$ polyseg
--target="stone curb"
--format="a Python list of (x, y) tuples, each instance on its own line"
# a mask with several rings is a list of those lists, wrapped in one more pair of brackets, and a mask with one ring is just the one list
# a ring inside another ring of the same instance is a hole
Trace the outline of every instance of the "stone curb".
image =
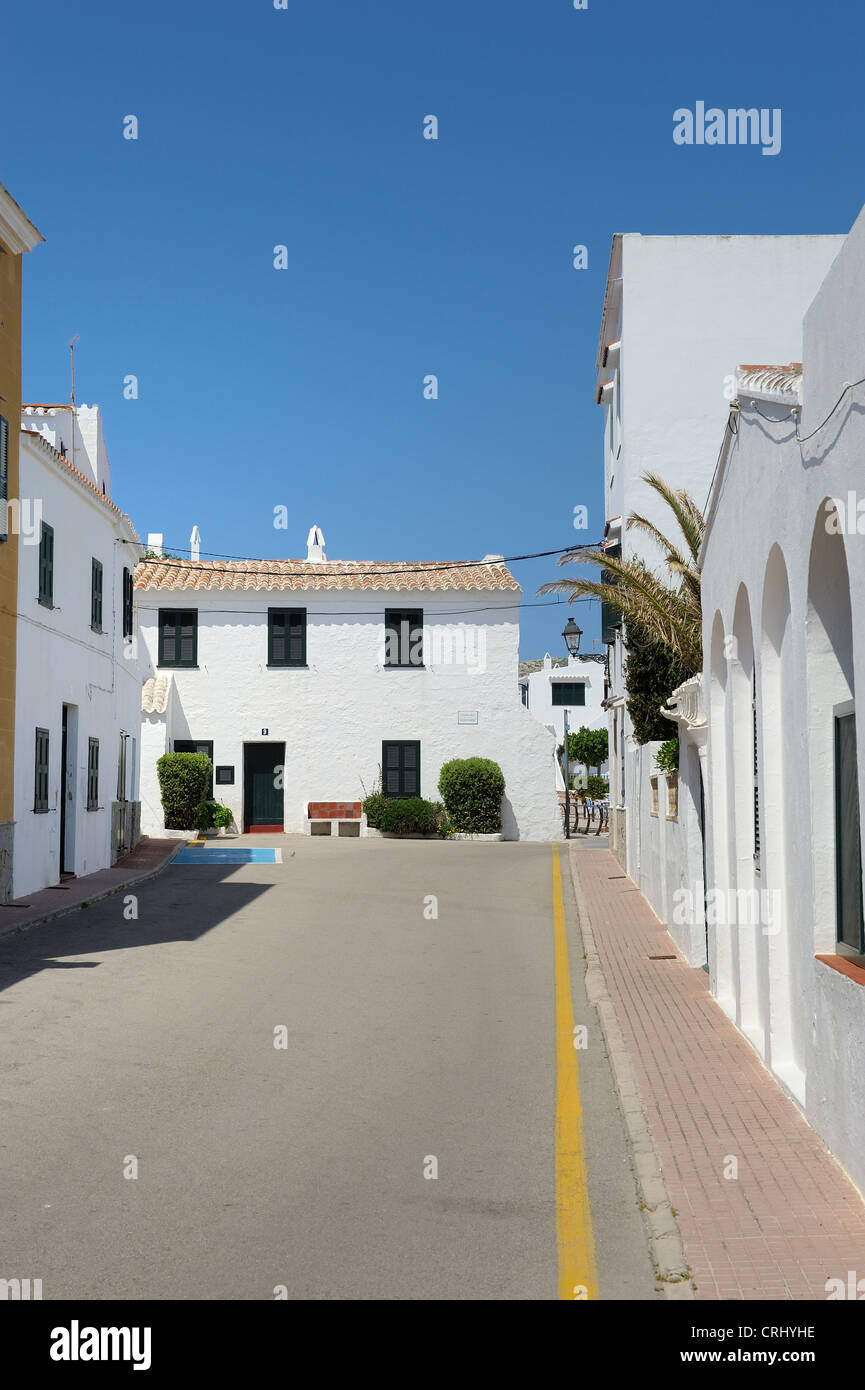
[(168, 852), (157, 866), (97, 892), (73, 904), (48, 911), (33, 919), (4, 927), (0, 923), (0, 938), (25, 931), (99, 902), (117, 894), (134, 885), (150, 880), (162, 872), (176, 856), (189, 842), (188, 838), (177, 842), (176, 846)]
[(663, 1283), (666, 1299), (693, 1300), (695, 1293), (681, 1238), (640, 1094), (636, 1076), (607, 984), (594, 938), (586, 901), (573, 856), (569, 851), (570, 867), (586, 961), (585, 986), (588, 1000), (597, 1010), (620, 1102), (631, 1151), (637, 1190), (647, 1219), (650, 1251), (659, 1281)]

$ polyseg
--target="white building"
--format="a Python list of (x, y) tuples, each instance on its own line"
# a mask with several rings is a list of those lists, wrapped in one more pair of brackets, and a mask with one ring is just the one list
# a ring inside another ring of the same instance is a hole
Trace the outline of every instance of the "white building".
[(506, 838), (552, 840), (562, 836), (562, 822), (556, 794), (554, 736), (513, 699), (518, 657), (520, 588), (498, 555), (476, 564), (327, 561), (320, 531), (312, 528), (306, 559), (217, 563), (160, 559), (143, 562), (135, 573), (142, 636), (153, 672), (144, 688), (142, 742), (142, 819), (145, 832), (159, 833), (164, 825), (155, 762), (166, 751), (205, 750), (215, 765), (213, 795), (231, 809), (237, 828), (305, 831), (308, 802), (362, 800), (383, 774), (390, 794), (438, 799), (438, 777), (444, 761), (478, 755), (500, 763), (506, 782), (502, 827)]
[(20, 512), (16, 695), (15, 799), (13, 896), (20, 897), (60, 881), (65, 876), (87, 874), (106, 867), (138, 838), (137, 776), (141, 674), (132, 653), (132, 573), (142, 550), (131, 522), (111, 500), (111, 480), (98, 406), (28, 405), (23, 408), (19, 476)]
[(865, 213), (850, 233), (805, 316), (801, 373), (788, 354), (738, 371), (731, 432), (718, 432), (722, 450), (711, 498), (702, 556), (705, 677), (710, 772), (707, 801), (708, 942), (711, 985), (720, 1003), (802, 1107), (807, 1117), (859, 1186), (865, 1191), (865, 1076), (861, 1063), (865, 1026), (865, 944), (863, 908), (861, 807), (865, 804), (865, 762), (856, 710), (865, 681), (865, 388), (860, 384), (865, 372)]
[[(607, 715), (604, 705), (604, 655), (594, 653), (553, 659), (548, 652), (542, 660), (519, 663), (519, 686), (521, 703), (541, 724), (553, 729), (558, 747), (564, 742), (564, 717), (567, 712), (569, 730), (573, 733), (583, 726), (592, 730), (607, 728)], [(596, 768), (587, 768), (582, 764), (571, 764), (571, 771), (575, 776), (595, 772)], [(557, 783), (559, 790), (564, 790), (564, 778), (558, 768)], [(606, 761), (602, 765), (602, 773), (606, 772)]]
[[(654, 568), (663, 569), (663, 558), (648, 539), (622, 525), (632, 512), (642, 513), (666, 532), (673, 520), (660, 498), (641, 480), (646, 471), (656, 472), (676, 488), (687, 488), (700, 508), (705, 505), (735, 384), (732, 364), (740, 360), (789, 362), (801, 356), (802, 316), (844, 239), (836, 236), (727, 237), (723, 236), (646, 237), (632, 234), (614, 236), (600, 335), (595, 396), (604, 409), (605, 538), (613, 553), (641, 557)], [(655, 757), (661, 741), (637, 746), (625, 704), (624, 652), (620, 630), (605, 620), (604, 636), (610, 645), (611, 847), (663, 920), (669, 921), (673, 894), (702, 871), (700, 746), (693, 738), (682, 752), (679, 774), (670, 787), (656, 774)], [(695, 965), (705, 961), (705, 933), (670, 925)]]

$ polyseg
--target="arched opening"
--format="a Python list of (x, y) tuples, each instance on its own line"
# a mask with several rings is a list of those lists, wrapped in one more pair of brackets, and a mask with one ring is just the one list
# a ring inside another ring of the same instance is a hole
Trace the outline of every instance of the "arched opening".
[(708, 857), (706, 895), (707, 950), (711, 987), (719, 1003), (731, 1017), (735, 1017), (735, 979), (732, 936), (726, 912), (717, 910), (718, 902), (726, 903), (732, 879), (731, 840), (729, 828), (727, 705), (728, 655), (730, 644), (720, 612), (716, 612), (712, 628), (708, 690), (709, 761), (711, 782), (707, 828), (710, 853)]
[(801, 1010), (794, 1024), (793, 1003), (801, 996), (800, 961), (794, 949), (788, 857), (796, 843), (796, 831), (793, 821), (793, 798), (797, 790), (790, 731), (797, 711), (790, 707), (795, 683), (790, 678), (791, 648), (791, 607), (787, 569), (780, 546), (772, 546), (764, 577), (759, 669), (759, 697), (762, 750), (759, 789), (763, 830), (761, 850), (761, 932), (767, 942), (768, 972), (765, 1017), (769, 1019), (768, 1062), (803, 1103), (805, 1038), (796, 1034), (802, 1025)]
[(841, 523), (830, 499), (819, 510), (812, 537), (809, 568), (806, 637), (808, 705), (808, 749), (811, 780), (811, 822), (814, 947), (815, 953), (837, 953), (859, 957), (863, 956), (862, 868), (852, 626), (848, 569)]
[(740, 585), (734, 610), (733, 635), (729, 665), (730, 771), (734, 847), (735, 897), (730, 895), (729, 907), (737, 977), (737, 1022), (763, 1057), (766, 1053), (766, 1011), (768, 987), (767, 951), (760, 923), (761, 851), (759, 791), (758, 708), (755, 658), (748, 593), (744, 585)]

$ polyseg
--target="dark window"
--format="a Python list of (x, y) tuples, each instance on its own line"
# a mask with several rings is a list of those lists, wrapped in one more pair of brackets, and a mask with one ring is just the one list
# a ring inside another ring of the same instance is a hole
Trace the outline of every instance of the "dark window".
[(306, 609), (268, 608), (268, 666), (304, 666), (306, 662)]
[(559, 682), (551, 683), (552, 697), (552, 703), (553, 707), (572, 706), (585, 706), (585, 684), (581, 682)]
[[(620, 630), (622, 622), (621, 610), (615, 605), (602, 599), (601, 608), (601, 614), (602, 642), (607, 645), (614, 643), (616, 639), (616, 633)], [(602, 569), (600, 579), (602, 583), (613, 584), (617, 583), (617, 577), (610, 571)], [(617, 544), (606, 548), (605, 553), (613, 559), (621, 558), (621, 545)]]
[(34, 812), (46, 813), (49, 809), (48, 800), (49, 778), (49, 731), (37, 728), (35, 732), (35, 774), (34, 797)]
[(197, 610), (169, 610), (159, 610), (159, 666), (168, 667), (195, 667), (197, 663)]
[(98, 809), (99, 780), (99, 740), (95, 738), (88, 739), (87, 788), (87, 811), (94, 811)]
[(133, 574), (129, 568), (124, 567), (123, 572), (123, 638), (131, 637), (133, 633)]
[(215, 769), (215, 780), (217, 785), (223, 785), (234, 784), (235, 780), (235, 769), (233, 765), (218, 765)]
[(835, 717), (835, 806), (836, 852), (837, 939), (839, 943), (858, 955), (865, 955), (865, 924), (863, 920), (862, 872), (855, 713)]
[(5, 542), (8, 538), (8, 512), (7, 508), (8, 498), (8, 454), (9, 432), (8, 421), (0, 415), (0, 542)]
[(521, 689), (521, 700), (523, 705), (527, 708), (529, 708), (529, 685), (527, 680), (525, 683), (521, 684), (520, 691)]
[(42, 521), (39, 552), (39, 582), (38, 601), (45, 606), (53, 608), (53, 568), (54, 546), (54, 532), (52, 527)]
[(401, 742), (393, 741), (385, 741), (382, 745), (382, 788), (385, 795), (389, 797), (403, 798), (420, 796), (420, 741)]
[(206, 799), (211, 799), (213, 794), (213, 741), (180, 740), (174, 739), (173, 752), (184, 753), (200, 753), (205, 755), (211, 760), (211, 774), (206, 794)]
[(91, 628), (97, 632), (102, 632), (103, 582), (103, 565), (93, 557), (91, 564)]
[(423, 644), (422, 640), (423, 612), (419, 609), (386, 609), (385, 614), (385, 665), (389, 667), (423, 667)]

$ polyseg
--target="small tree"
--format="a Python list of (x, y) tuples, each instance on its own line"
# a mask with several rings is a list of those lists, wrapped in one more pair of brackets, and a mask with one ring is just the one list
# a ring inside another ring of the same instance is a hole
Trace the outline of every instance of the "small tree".
[(583, 764), (588, 768), (595, 768), (599, 777), (601, 766), (608, 759), (608, 733), (606, 729), (592, 730), (584, 726), (569, 737), (569, 761)]
[(473, 757), (466, 759), (454, 759), (444, 764), (441, 769), (438, 788), (444, 802), (449, 821), (457, 832), (479, 834), (500, 832), (501, 828), (501, 807), (505, 786), (505, 779), (497, 763), (481, 757)]

